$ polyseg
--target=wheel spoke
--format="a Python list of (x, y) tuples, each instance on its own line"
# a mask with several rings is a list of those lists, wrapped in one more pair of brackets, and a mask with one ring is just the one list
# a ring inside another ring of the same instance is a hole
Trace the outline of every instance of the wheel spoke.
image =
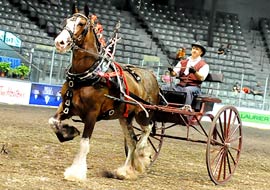
[(232, 160), (235, 166), (236, 162), (233, 155), (232, 154), (230, 150), (228, 152), (230, 156), (230, 157)]
[(155, 146), (151, 139), (149, 138), (148, 137), (148, 142), (149, 142), (156, 153), (158, 152), (158, 151)]
[(231, 127), (230, 128), (231, 124), (232, 110), (230, 110), (228, 121), (227, 126), (226, 134), (226, 138), (228, 138), (230, 133)]
[(220, 179), (222, 168), (224, 157), (224, 149), (222, 149), (222, 151), (220, 155), (220, 158), (217, 162), (216, 167), (214, 173), (216, 173), (218, 168), (218, 173), (217, 179)]
[(212, 121), (212, 126), (209, 132), (207, 144), (207, 156), (206, 154), (207, 162), (207, 167), (209, 175), (212, 181), (216, 184), (222, 184), (229, 180), (234, 172), (237, 165), (238, 165), (238, 161), (241, 150), (242, 138), (242, 128), (241, 130), (242, 124), (238, 112), (236, 108), (232, 106), (224, 106), (216, 115)]
[(227, 114), (225, 113), (227, 113), (225, 109), (223, 116), (224, 127), (223, 132), (223, 139), (226, 139), (227, 137)]
[(232, 147), (232, 146), (229, 148), (238, 152), (240, 152), (240, 149), (238, 148)]
[(237, 136), (239, 137), (230, 138), (228, 142), (230, 143), (235, 142), (242, 138), (242, 136)]
[[(221, 131), (219, 132), (217, 129), (216, 132), (219, 138), (222, 142), (224, 145), (224, 140), (223, 131)], [(219, 133), (221, 132), (221, 134)]]
[(157, 138), (161, 136), (154, 136), (153, 134), (151, 135), (150, 133), (150, 137), (158, 141), (161, 141), (160, 138)]
[[(215, 154), (213, 153), (218, 152), (216, 158), (218, 155), (219, 153), (220, 155), (221, 149), (220, 147), (215, 147), (217, 148), (212, 148), (210, 151), (211, 154)], [(216, 159), (215, 157), (214, 159)]]
[[(230, 153), (226, 155), (227, 159), (227, 163), (229, 172), (231, 175), (232, 172), (230, 160), (229, 157), (230, 159), (229, 154), (230, 154), (231, 156), (230, 152), (228, 152)], [(232, 156), (233, 162), (234, 160)]]
[(230, 136), (234, 136), (234, 135), (240, 127), (240, 125), (239, 123), (231, 133)]
[(224, 143), (222, 143), (214, 139), (211, 139), (211, 144), (214, 145), (224, 146)]
[(227, 156), (226, 151), (227, 153), (226, 149), (224, 152), (223, 159), (223, 179), (226, 179), (226, 173), (227, 175), (226, 170), (226, 162), (227, 158), (226, 160)]
[(215, 174), (217, 170), (217, 165), (219, 162), (222, 156), (223, 149), (219, 149), (219, 151), (214, 157), (211, 162), (211, 166), (215, 166), (212, 168), (214, 168), (214, 172), (213, 173)]
[(219, 118), (219, 126), (222, 136), (222, 138), (220, 137), (222, 139), (224, 139), (224, 135), (223, 131), (221, 118)]
[(232, 123), (236, 123), (235, 122), (237, 118), (237, 114), (235, 112), (234, 117), (232, 121)]

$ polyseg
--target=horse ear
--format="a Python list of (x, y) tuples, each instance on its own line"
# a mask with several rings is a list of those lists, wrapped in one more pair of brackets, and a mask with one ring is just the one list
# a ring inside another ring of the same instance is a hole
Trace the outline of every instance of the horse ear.
[(76, 4), (74, 3), (73, 2), (72, 9), (72, 14), (77, 13), (78, 13), (78, 9)]
[(84, 6), (85, 17), (86, 15), (88, 18), (89, 14), (89, 8), (87, 4)]

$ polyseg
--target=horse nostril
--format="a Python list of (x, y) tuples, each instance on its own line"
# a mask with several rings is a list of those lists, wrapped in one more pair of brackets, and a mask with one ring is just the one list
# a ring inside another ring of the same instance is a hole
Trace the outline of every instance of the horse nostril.
[(55, 44), (57, 47), (62, 47), (66, 44), (65, 43), (62, 39), (61, 41), (56, 41)]

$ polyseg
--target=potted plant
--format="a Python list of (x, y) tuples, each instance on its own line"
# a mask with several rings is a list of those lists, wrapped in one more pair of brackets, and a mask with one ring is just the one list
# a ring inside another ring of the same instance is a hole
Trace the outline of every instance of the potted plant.
[(2, 77), (6, 75), (7, 73), (11, 68), (10, 63), (8, 62), (0, 62), (0, 74)]
[(30, 71), (29, 67), (23, 64), (19, 65), (21, 66), (16, 67), (16, 70), (19, 72), (17, 74), (19, 75), (21, 79), (23, 79), (28, 76)]
[(8, 77), (15, 78), (17, 78), (21, 75), (19, 70), (16, 68), (11, 68), (8, 73)]

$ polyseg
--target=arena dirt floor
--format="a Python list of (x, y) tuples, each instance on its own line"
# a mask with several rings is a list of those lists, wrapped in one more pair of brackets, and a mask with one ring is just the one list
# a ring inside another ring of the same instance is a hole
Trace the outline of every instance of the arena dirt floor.
[[(270, 130), (264, 130), (247, 127), (243, 127), (244, 138), (243, 149), (241, 156), (240, 161), (235, 173), (229, 182), (221, 186), (217, 186), (212, 183), (208, 175), (205, 160), (205, 155), (206, 145), (184, 141), (169, 139), (165, 139), (161, 152), (157, 160), (147, 173), (142, 175), (136, 180), (120, 180), (109, 178), (103, 176), (104, 171), (112, 171), (124, 163), (125, 158), (123, 137), (122, 132), (117, 120), (113, 121), (102, 121), (97, 124), (90, 145), (90, 152), (87, 159), (88, 167), (88, 179), (83, 182), (72, 182), (64, 180), (63, 175), (64, 170), (72, 163), (74, 157), (78, 150), (80, 138), (78, 136), (72, 141), (60, 143), (51, 129), (48, 124), (49, 117), (53, 115), (56, 109), (52, 108), (46, 108), (23, 106), (0, 104), (0, 190), (143, 190), (217, 190), (215, 189), (224, 190), (265, 190), (270, 188)], [(82, 125), (76, 123), (78, 129), (82, 130)]]

